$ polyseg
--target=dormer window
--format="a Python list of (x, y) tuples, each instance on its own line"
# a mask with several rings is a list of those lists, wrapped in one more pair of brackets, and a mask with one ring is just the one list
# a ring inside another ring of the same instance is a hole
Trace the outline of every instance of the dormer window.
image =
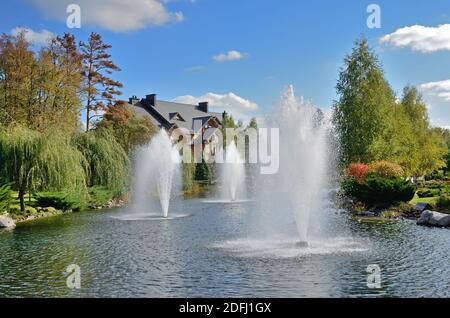
[(185, 122), (185, 119), (178, 113), (171, 113), (170, 116), (170, 120), (173, 120)]

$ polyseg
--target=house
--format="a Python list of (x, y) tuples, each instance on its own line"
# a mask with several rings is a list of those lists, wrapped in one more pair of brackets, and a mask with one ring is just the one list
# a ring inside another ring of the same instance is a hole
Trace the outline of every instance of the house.
[(131, 97), (128, 104), (136, 111), (138, 115), (149, 116), (152, 121), (157, 127), (166, 129), (169, 134), (179, 128), (189, 133), (191, 137), (191, 146), (194, 147), (194, 144), (202, 143), (204, 153), (212, 155), (216, 154), (220, 147), (216, 133), (221, 128), (222, 120), (227, 113), (222, 113), (210, 112), (208, 102), (204, 102), (194, 105), (184, 104), (166, 101), (158, 100), (156, 94), (150, 94), (141, 100), (135, 96)]

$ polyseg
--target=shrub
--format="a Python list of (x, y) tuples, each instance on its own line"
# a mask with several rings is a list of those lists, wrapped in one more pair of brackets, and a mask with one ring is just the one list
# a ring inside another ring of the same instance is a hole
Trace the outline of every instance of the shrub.
[(438, 208), (446, 211), (450, 211), (450, 196), (446, 195), (444, 195), (440, 197), (437, 203)]
[(36, 196), (37, 205), (44, 207), (52, 207), (59, 210), (66, 211), (71, 210), (76, 212), (84, 210), (88, 207), (86, 195), (79, 193), (62, 193), (56, 192), (54, 193), (50, 192), (48, 193), (41, 193)]
[(9, 212), (9, 207), (10, 205), (13, 200), (12, 196), (12, 192), (9, 184), (4, 185), (0, 186), (0, 213), (5, 212)]
[(13, 205), (9, 207), (9, 213), (14, 215), (19, 214), (21, 214), (21, 209), (19, 205)]
[(413, 199), (416, 191), (414, 185), (410, 182), (398, 177), (384, 178), (375, 173), (372, 173), (367, 175), (364, 183), (360, 183), (353, 177), (347, 179), (342, 185), (344, 193), (348, 196), (352, 197), (363, 203), (372, 205), (383, 204), (392, 204), (396, 202), (408, 202)]
[(37, 210), (35, 208), (27, 206), (25, 209), (26, 214), (32, 214), (30, 215), (37, 214)]
[(439, 190), (437, 189), (429, 189), (425, 188), (417, 191), (417, 194), (419, 198), (428, 198), (435, 197), (439, 195)]
[(370, 169), (370, 172), (375, 173), (384, 178), (397, 177), (404, 177), (405, 175), (403, 168), (399, 165), (397, 164), (385, 161), (376, 161), (378, 162), (374, 162), (369, 165)]
[(103, 206), (105, 205), (112, 199), (116, 196), (116, 193), (104, 187), (93, 187), (89, 189), (89, 206), (94, 207)]
[(209, 181), (211, 176), (211, 172), (207, 163), (203, 160), (201, 161), (203, 162), (196, 165), (195, 174), (195, 180), (198, 181)]
[(345, 172), (346, 176), (350, 178), (354, 178), (357, 182), (362, 183), (363, 183), (366, 177), (370, 170), (370, 168), (368, 165), (360, 163), (353, 163), (348, 166), (348, 167)]

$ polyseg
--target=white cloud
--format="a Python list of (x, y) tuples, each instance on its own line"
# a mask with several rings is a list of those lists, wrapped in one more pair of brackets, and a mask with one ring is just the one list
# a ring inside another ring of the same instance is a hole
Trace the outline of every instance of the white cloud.
[(430, 95), (439, 97), (445, 100), (446, 101), (450, 101), (450, 80), (443, 80), (445, 81), (430, 82), (419, 85), (419, 89), (425, 93)]
[(231, 50), (231, 51), (213, 56), (213, 59), (218, 62), (222, 62), (238, 60), (242, 59), (247, 55), (245, 54), (235, 50)]
[[(81, 8), (81, 19), (82, 27), (84, 24), (96, 26), (109, 30), (117, 32), (122, 32), (138, 30), (150, 26), (161, 26), (170, 23), (183, 21), (184, 17), (182, 12), (169, 12), (165, 6), (168, 1), (156, 0), (77, 0), (76, 2)], [(74, 3), (74, 0), (29, 0), (27, 1), (42, 11), (47, 17), (65, 21), (68, 16), (66, 9), (69, 4)]]
[(173, 100), (175, 102), (195, 105), (201, 102), (208, 102), (213, 109), (217, 111), (226, 111), (235, 117), (241, 119), (245, 119), (249, 117), (249, 113), (256, 111), (259, 109), (258, 105), (254, 102), (243, 98), (231, 92), (226, 94), (222, 94), (208, 93), (204, 95), (199, 97), (195, 97), (190, 95), (182, 96), (178, 97)]
[(418, 25), (400, 28), (393, 33), (385, 35), (380, 39), (380, 43), (386, 43), (396, 47), (402, 48), (409, 47), (414, 51), (420, 51), (418, 52), (428, 53), (445, 50), (450, 50), (450, 24), (444, 24), (437, 27), (429, 27)]
[(23, 33), (25, 38), (29, 43), (40, 46), (43, 46), (47, 44), (54, 38), (55, 38), (55, 34), (47, 30), (43, 30), (39, 32), (36, 32), (28, 28), (18, 27), (11, 30), (11, 35), (16, 36), (20, 35), (19, 34)]

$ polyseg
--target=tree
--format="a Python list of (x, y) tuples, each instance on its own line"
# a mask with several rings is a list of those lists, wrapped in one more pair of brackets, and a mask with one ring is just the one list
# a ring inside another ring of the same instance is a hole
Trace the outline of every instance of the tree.
[(87, 184), (89, 187), (98, 186), (102, 186), (121, 194), (128, 184), (128, 179), (130, 166), (130, 162), (128, 157), (121, 145), (116, 140), (112, 133), (106, 129), (97, 129), (86, 132), (80, 133), (74, 136), (72, 141), (74, 145), (86, 159), (85, 173), (87, 177)]
[(211, 172), (209, 167), (207, 163), (206, 163), (204, 159), (202, 159), (202, 162), (197, 164), (196, 163), (195, 174), (195, 180), (198, 181), (209, 181), (211, 176)]
[(83, 69), (85, 102), (86, 118), (86, 132), (91, 128), (91, 121), (98, 116), (98, 112), (104, 110), (113, 104), (116, 96), (121, 96), (120, 90), (123, 86), (121, 82), (109, 78), (114, 71), (120, 71), (120, 68), (114, 64), (108, 51), (112, 46), (104, 43), (101, 36), (92, 32), (87, 43), (80, 42), (80, 46), (83, 59)]
[(106, 128), (112, 130), (116, 139), (126, 151), (128, 155), (132, 154), (136, 147), (143, 145), (149, 142), (151, 138), (157, 131), (157, 127), (152, 122), (149, 116), (138, 116), (135, 110), (122, 104), (117, 104), (108, 108), (101, 121), (97, 125), (98, 128)]
[(339, 99), (334, 106), (333, 121), (341, 142), (341, 163), (345, 165), (352, 162), (363, 162), (367, 163), (373, 160), (371, 149), (374, 142), (384, 129), (383, 116), (390, 111), (395, 101), (395, 97), (389, 85), (385, 79), (382, 68), (376, 56), (369, 47), (366, 38), (357, 40), (351, 54), (344, 59), (345, 66), (341, 70), (336, 88)]
[(222, 126), (223, 144), (224, 149), (226, 149), (226, 147), (231, 141), (227, 139), (227, 134), (226, 130), (232, 128), (234, 129), (237, 128), (237, 125), (232, 116), (225, 112), (224, 112), (222, 120)]
[(80, 101), (78, 91), (81, 84), (81, 77), (80, 72), (81, 60), (74, 41), (74, 36), (66, 35), (62, 38), (57, 38), (48, 46), (43, 48), (37, 53), (31, 50), (29, 44), (22, 32), (16, 37), (3, 35), (0, 40), (0, 123), (7, 126), (12, 125), (22, 125), (34, 130), (42, 132), (48, 128), (57, 126), (64, 130), (76, 130), (78, 123), (78, 115), (80, 107)]
[(422, 176), (433, 172), (445, 166), (445, 163), (443, 159), (446, 153), (446, 149), (441, 144), (441, 136), (438, 130), (431, 129), (426, 104), (423, 100), (421, 95), (415, 87), (407, 86), (404, 90), (401, 102), (401, 104), (411, 123), (411, 128), (417, 143), (417, 152), (410, 155), (416, 157), (416, 168), (413, 172), (413, 176)]
[(258, 126), (256, 118), (251, 118), (251, 119), (247, 127), (247, 128), (258, 129)]
[(0, 132), (0, 161), (2, 164), (0, 167), (0, 179), (10, 183), (13, 190), (18, 191), (18, 197), (20, 202), (21, 212), (25, 211), (25, 194), (34, 191), (45, 191), (62, 190), (66, 191), (86, 189), (85, 176), (84, 170), (85, 160), (82, 154), (71, 145), (68, 136), (57, 131), (52, 130), (45, 133), (36, 132), (25, 128), (16, 127)]

